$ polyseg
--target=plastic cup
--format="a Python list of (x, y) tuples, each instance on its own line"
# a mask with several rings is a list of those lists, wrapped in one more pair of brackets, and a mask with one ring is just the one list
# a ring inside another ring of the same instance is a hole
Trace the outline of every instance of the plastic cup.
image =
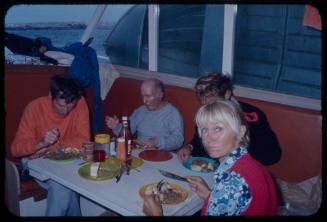
[(86, 161), (92, 161), (93, 159), (94, 146), (94, 142), (86, 142), (82, 144), (83, 152), (83, 159)]

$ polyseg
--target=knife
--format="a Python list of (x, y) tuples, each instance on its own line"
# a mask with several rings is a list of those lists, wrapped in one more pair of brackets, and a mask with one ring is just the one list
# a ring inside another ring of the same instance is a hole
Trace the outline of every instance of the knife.
[(116, 177), (116, 183), (118, 183), (119, 182), (124, 171), (121, 167), (119, 173)]
[(97, 170), (97, 176), (99, 176), (99, 172), (101, 167), (101, 161)]
[(188, 182), (186, 178), (170, 172), (162, 170), (159, 169), (159, 171), (162, 175), (172, 179), (180, 180), (186, 182)]
[(130, 160), (129, 158), (126, 162), (126, 174), (129, 175), (132, 161), (131, 157)]

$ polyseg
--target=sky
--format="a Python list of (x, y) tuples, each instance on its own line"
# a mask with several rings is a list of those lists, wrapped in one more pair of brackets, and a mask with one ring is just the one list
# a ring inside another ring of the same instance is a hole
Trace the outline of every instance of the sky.
[[(20, 23), (41, 22), (71, 22), (69, 21), (78, 22), (84, 22), (86, 23), (90, 21), (97, 6), (98, 5), (92, 5), (15, 5), (9, 8), (6, 13), (4, 18), (6, 24)], [(116, 5), (108, 5), (103, 16), (101, 21), (111, 22), (116, 21), (133, 5)]]

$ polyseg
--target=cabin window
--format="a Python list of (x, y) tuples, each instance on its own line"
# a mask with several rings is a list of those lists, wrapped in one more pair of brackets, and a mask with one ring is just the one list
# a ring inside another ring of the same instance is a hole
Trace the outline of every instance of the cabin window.
[[(223, 32), (223, 5), (159, 5), (159, 26), (158, 30), (159, 34), (158, 45), (158, 72), (196, 78), (205, 70), (217, 71), (221, 68), (222, 46), (221, 44)], [(148, 69), (149, 65), (148, 16), (148, 7), (145, 5), (136, 5), (121, 19), (116, 27), (108, 37), (105, 44), (107, 54), (114, 64), (131, 66), (131, 67)], [(125, 48), (127, 44), (136, 44), (134, 47)], [(215, 10), (221, 10), (217, 18)], [(208, 59), (209, 56), (214, 56), (214, 60)]]
[[(235, 38), (233, 68), (232, 74), (236, 85), (262, 90), (315, 99), (320, 99), (321, 95), (321, 31), (303, 25), (304, 5), (249, 5), (239, 4), (237, 8), (234, 38)], [(194, 78), (198, 78), (202, 73), (214, 71), (222, 72), (224, 32), (224, 5), (164, 5), (159, 5), (158, 72)], [(148, 69), (149, 65), (148, 24), (147, 5), (135, 5), (123, 18), (106, 40), (107, 52), (114, 64), (131, 66), (137, 68)]]
[(203, 29), (205, 14), (205, 5), (161, 5), (159, 15), (159, 40), (158, 71), (165, 73), (173, 73), (178, 75), (196, 77), (198, 76), (201, 59), (201, 49), (203, 33)]
[(321, 95), (321, 31), (307, 26), (303, 26), (304, 5), (244, 5), (240, 4), (238, 8), (236, 23), (235, 48), (234, 61), (234, 79), (236, 84), (246, 86), (288, 94), (319, 99)]
[(142, 60), (140, 56), (143, 51), (144, 46), (147, 45), (147, 40), (143, 39), (144, 34), (143, 32), (144, 26), (147, 26), (146, 18), (147, 6), (145, 5), (137, 5), (126, 12), (123, 16), (118, 22), (110, 34), (104, 42), (104, 46), (106, 53), (110, 58), (112, 63), (122, 65), (134, 67), (142, 67)]
[[(303, 25), (304, 9), (306, 5), (287, 5), (275, 4), (249, 5), (243, 4), (237, 5), (237, 12), (228, 16), (236, 15), (235, 32), (226, 33), (226, 27), (234, 26), (225, 23), (224, 19), (228, 11), (223, 4), (163, 4), (159, 6), (158, 29), (158, 51), (157, 71), (164, 76), (168, 74), (176, 78), (181, 86), (192, 87), (195, 80), (202, 74), (207, 72), (218, 71), (230, 72), (236, 84), (235, 89), (242, 88), (249, 92), (246, 96), (243, 91), (239, 94), (245, 97), (290, 104), (301, 107), (308, 108), (320, 109), (321, 87), (321, 72), (322, 50), (321, 31)], [(125, 9), (129, 9), (113, 27), (114, 22), (110, 22), (102, 20), (92, 34), (94, 38), (91, 47), (95, 48), (99, 56), (108, 55), (113, 64), (149, 70), (148, 5), (134, 5)], [(8, 15), (13, 14), (20, 6), (11, 8), (6, 18), (6, 31), (31, 38), (43, 36), (51, 39), (54, 46), (63, 47), (79, 40), (84, 31), (86, 21), (90, 19), (97, 5), (64, 5), (59, 6), (52, 5), (60, 10), (84, 7), (91, 10), (89, 14), (85, 15), (85, 22), (60, 24), (47, 22), (46, 24), (52, 26), (50, 30), (41, 23), (31, 28), (28, 22), (21, 27), (11, 26), (7, 22)], [(281, 101), (275, 98), (287, 95), (291, 100)], [(44, 6), (31, 4), (30, 9), (40, 7), (38, 11)], [(234, 39), (234, 50), (232, 40), (228, 44), (224, 44), (225, 40)], [(109, 5), (105, 14), (116, 7)], [(230, 64), (230, 68), (226, 69), (226, 64)], [(67, 25), (74, 25), (67, 30)], [(35, 16), (35, 20), (42, 17)], [(224, 56), (230, 51), (229, 56)], [(149, 60), (154, 60), (152, 55)]]
[[(223, 22), (223, 5), (160, 5), (159, 20), (159, 36), (158, 43), (159, 47), (158, 60), (158, 71), (162, 73), (167, 73), (189, 77), (198, 78), (201, 73), (208, 71), (217, 71), (221, 70), (222, 60)], [(147, 27), (144, 29), (147, 31)]]
[[(45, 37), (50, 39), (53, 46), (60, 48), (71, 45), (72, 43), (79, 42), (88, 24), (92, 18), (98, 5), (36, 5), (31, 4), (27, 5), (12, 5), (7, 11), (5, 19), (5, 30), (6, 32), (28, 38), (33, 40), (40, 37)], [(108, 5), (101, 19), (93, 31), (90, 36), (94, 38), (90, 45), (94, 49), (96, 50), (98, 56), (107, 56), (103, 45), (105, 40), (108, 36), (119, 19), (132, 5)]]

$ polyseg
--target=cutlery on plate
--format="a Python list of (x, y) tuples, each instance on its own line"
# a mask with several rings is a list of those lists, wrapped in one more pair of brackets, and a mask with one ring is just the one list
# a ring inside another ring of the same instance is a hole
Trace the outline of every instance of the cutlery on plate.
[(131, 157), (130, 159), (127, 159), (126, 162), (126, 174), (129, 175), (132, 162), (132, 161)]
[(120, 180), (124, 171), (121, 167), (118, 174), (116, 177), (116, 182), (117, 184)]
[(159, 171), (162, 175), (172, 179), (180, 180), (186, 182), (187, 182), (187, 179), (186, 178), (170, 172), (162, 170), (159, 169)]
[(162, 180), (159, 181), (156, 186), (158, 192), (160, 192), (162, 187), (165, 182), (163, 178)]
[(97, 170), (97, 175), (99, 175), (99, 171), (101, 167), (101, 161), (100, 163)]

